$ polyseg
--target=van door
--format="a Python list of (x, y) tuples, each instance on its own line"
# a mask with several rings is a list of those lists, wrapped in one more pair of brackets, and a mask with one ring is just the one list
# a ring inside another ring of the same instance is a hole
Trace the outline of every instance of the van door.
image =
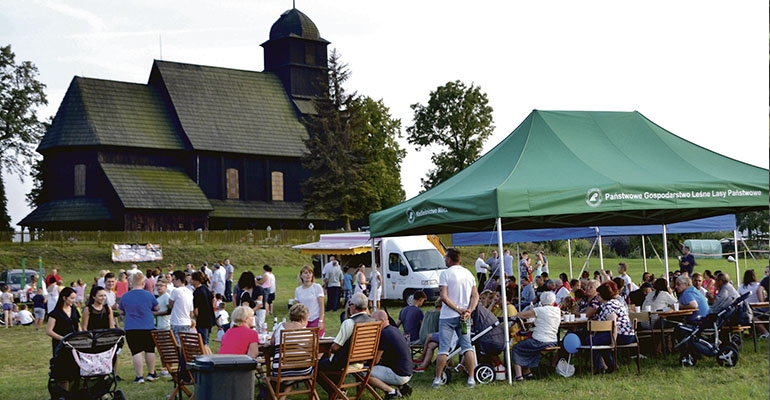
[(407, 283), (409, 278), (409, 269), (405, 260), (401, 254), (397, 252), (388, 253), (387, 263), (388, 267), (384, 284), (384, 297), (390, 299), (401, 299), (404, 289), (408, 287)]

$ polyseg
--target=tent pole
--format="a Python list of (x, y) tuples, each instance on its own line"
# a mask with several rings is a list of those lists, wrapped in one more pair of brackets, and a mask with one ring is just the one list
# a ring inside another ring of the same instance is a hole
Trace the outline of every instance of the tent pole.
[(604, 263), (603, 254), (602, 243), (601, 234), (597, 226), (596, 230), (598, 247), (599, 251), (600, 264), (600, 268), (604, 271)]
[[(507, 285), (505, 281), (504, 268), (498, 268), (502, 287), (501, 293), (503, 308), (503, 325), (505, 337), (505, 354), (507, 377), (509, 385), (513, 384), (512, 376), (512, 372), (510, 356), (510, 347), (509, 332), (507, 307), (506, 290)], [(499, 216), (496, 221), (497, 229), (498, 245), (499, 255), (503, 256), (503, 251), (501, 218)], [(519, 283), (519, 298), (520, 300), (520, 292), (521, 288)], [(519, 308), (521, 304), (519, 300)]]
[[(567, 239), (567, 256), (569, 259), (569, 276), (571, 280), (574, 275), (572, 275), (572, 239)], [(580, 273), (583, 274), (582, 270)], [(521, 283), (518, 284), (521, 285)], [(521, 302), (518, 303), (521, 304)]]
[(669, 280), (669, 263), (667, 245), (667, 226), (666, 224), (662, 224), (662, 232), (664, 260), (665, 275), (665, 279)]
[(736, 270), (736, 274), (735, 279), (736, 281), (740, 279), (741, 278), (740, 273), (739, 265), (738, 246), (738, 231), (739, 230), (735, 229), (733, 230), (734, 236), (734, 248), (735, 258), (734, 256), (735, 262), (734, 260)]
[(642, 235), (642, 252), (644, 268), (644, 272), (648, 272), (646, 254), (645, 235)]

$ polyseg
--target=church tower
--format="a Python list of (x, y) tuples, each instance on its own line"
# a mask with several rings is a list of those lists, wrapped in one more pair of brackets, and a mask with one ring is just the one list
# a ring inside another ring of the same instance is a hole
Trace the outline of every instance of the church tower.
[(288, 94), (295, 100), (309, 99), (313, 97), (323, 96), (328, 84), (327, 45), (331, 43), (320, 37), (317, 27), (306, 15), (296, 9), (292, 8), (281, 15), (271, 28), (270, 39), (261, 45), (264, 50), (264, 71), (275, 73), (280, 79)]

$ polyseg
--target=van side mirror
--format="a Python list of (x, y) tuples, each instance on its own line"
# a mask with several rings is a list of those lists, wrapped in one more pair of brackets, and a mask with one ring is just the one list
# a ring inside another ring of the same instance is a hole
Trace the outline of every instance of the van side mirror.
[(402, 263), (399, 267), (399, 274), (402, 276), (406, 276), (409, 274), (409, 270), (407, 266), (406, 265)]

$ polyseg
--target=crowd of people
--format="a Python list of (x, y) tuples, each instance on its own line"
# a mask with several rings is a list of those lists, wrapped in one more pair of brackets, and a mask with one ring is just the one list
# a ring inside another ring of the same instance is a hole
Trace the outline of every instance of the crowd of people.
[[(325, 313), (342, 310), (340, 330), (335, 334), (330, 354), (319, 362), (319, 370), (339, 370), (348, 350), (354, 325), (363, 321), (381, 321), (380, 348), (385, 354), (372, 372), (370, 385), (383, 391), (385, 398), (398, 398), (411, 392), (409, 381), (414, 373), (424, 373), (436, 355), (433, 388), (444, 386), (442, 376), (451, 349), (458, 348), (464, 370), (473, 372), (478, 361), (467, 331), (472, 317), (481, 309), (502, 320), (503, 316), (530, 321), (529, 336), (518, 336), (519, 325), (511, 325), (513, 376), (516, 381), (534, 378), (531, 369), (539, 365), (541, 349), (557, 345), (559, 325), (563, 314), (583, 314), (591, 320), (616, 321), (616, 343), (625, 344), (636, 340), (629, 309), (637, 306), (654, 311), (677, 307), (694, 311), (688, 318), (693, 321), (726, 308), (741, 294), (749, 293), (748, 303), (766, 302), (770, 268), (766, 268), (761, 282), (754, 270), (746, 270), (740, 284), (734, 284), (726, 271), (696, 271), (697, 264), (687, 248), (679, 270), (658, 278), (646, 271), (638, 283), (629, 276), (627, 263), (619, 262), (616, 277), (610, 270), (582, 271), (579, 278), (570, 279), (565, 272), (552, 279), (546, 255), (538, 250), (531, 261), (527, 252), (520, 253), (516, 274), (512, 254), (506, 249), (501, 259), (495, 250), (490, 258), (479, 252), (474, 273), (461, 265), (461, 252), (448, 248), (439, 282), (440, 293), (432, 310), (422, 312), (428, 299), (424, 291), (416, 291), (413, 302), (402, 309), (395, 319), (381, 309), (375, 289), (382, 285), (378, 273), (367, 274), (365, 265), (343, 269), (333, 255), (322, 268), (320, 282), (309, 265), (300, 268), (287, 320), (275, 325), (268, 342), (278, 349), (282, 331), (317, 327), (319, 336), (326, 336)], [(0, 294), (5, 320), (42, 329), (47, 315), (45, 331), (51, 338), (53, 351), (65, 335), (76, 331), (122, 327), (125, 331), (137, 383), (156, 380), (166, 372), (156, 370), (155, 348), (150, 331), (157, 329), (170, 330), (177, 336), (182, 331), (198, 332), (209, 354), (211, 336), (216, 327), (220, 354), (245, 354), (255, 359), (259, 354), (260, 334), (266, 334), (267, 317), (274, 314), (276, 279), (269, 264), (263, 266), (260, 276), (245, 270), (235, 280), (235, 267), (226, 259), (210, 267), (204, 262), (197, 270), (192, 263), (179, 270), (168, 264), (166, 271), (156, 268), (140, 271), (136, 265), (125, 271), (101, 271), (90, 288), (80, 279), (65, 287), (55, 267), (39, 285), (37, 275), (21, 291), (33, 305), (33, 313), (23, 303), (17, 308), (8, 289)], [(617, 365), (610, 353), (597, 352), (594, 357), (595, 373), (612, 373)], [(60, 361), (57, 376), (73, 380), (78, 369)], [(592, 344), (607, 344), (612, 340), (609, 333), (594, 335)], [(473, 374), (469, 374), (466, 383), (471, 389), (476, 384)], [(758, 325), (762, 338), (770, 336), (764, 325)], [(659, 322), (654, 317), (644, 328), (656, 327)], [(423, 349), (414, 360), (410, 347)], [(588, 332), (578, 332), (584, 344), (588, 342)], [(232, 316), (226, 311), (227, 302), (233, 302)], [(281, 363), (277, 349), (272, 362)]]

